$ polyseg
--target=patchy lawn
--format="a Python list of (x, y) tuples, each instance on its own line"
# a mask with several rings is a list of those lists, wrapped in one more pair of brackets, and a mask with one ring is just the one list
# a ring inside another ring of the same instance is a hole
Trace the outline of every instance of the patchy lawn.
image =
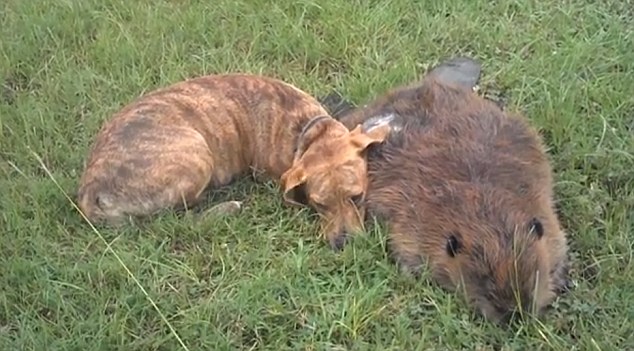
[[(627, 2), (557, 1), (471, 1), (418, 2), (402, 0), (346, 1), (183, 0), (177, 1), (69, 0), (42, 2), (32, 0), (5, 0), (0, 7), (0, 331), (1, 350), (192, 350), (633, 350), (634, 344), (634, 20)], [(556, 189), (563, 223), (570, 233), (576, 289), (561, 299), (546, 317), (507, 331), (477, 320), (462, 301), (425, 280), (415, 281), (400, 275), (387, 258), (384, 233), (376, 227), (336, 254), (318, 237), (312, 212), (283, 206), (276, 184), (244, 180), (218, 192), (210, 203), (224, 199), (244, 200), (246, 206), (239, 216), (224, 219), (166, 214), (137, 229), (92, 231), (71, 204), (87, 150), (101, 123), (126, 103), (147, 90), (200, 74), (233, 71), (261, 73), (282, 78), (318, 96), (336, 89), (359, 104), (392, 87), (418, 78), (428, 65), (458, 54), (473, 55), (483, 61), (483, 92), (503, 97), (509, 108), (524, 111), (548, 141), (557, 175)]]

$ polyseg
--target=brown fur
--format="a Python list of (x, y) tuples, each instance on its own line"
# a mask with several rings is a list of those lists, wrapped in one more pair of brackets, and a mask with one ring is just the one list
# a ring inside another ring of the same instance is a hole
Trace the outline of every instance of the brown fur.
[(558, 221), (553, 202), (553, 179), (547, 155), (537, 132), (521, 117), (508, 114), (491, 102), (479, 97), (467, 87), (447, 84), (429, 75), (422, 83), (394, 89), (363, 108), (353, 110), (340, 119), (350, 128), (376, 116), (392, 115), (394, 131), (384, 144), (372, 148), (368, 157), (369, 186), (366, 201), (368, 214), (384, 218), (389, 225), (389, 240), (392, 254), (401, 267), (416, 274), (427, 264), (435, 281), (445, 288), (462, 292), (483, 316), (495, 322), (507, 321), (518, 310), (540, 312), (568, 287), (566, 236)]
[(382, 141), (386, 136), (386, 130), (381, 128), (348, 130), (343, 124), (331, 118), (317, 100), (289, 84), (272, 78), (242, 74), (204, 76), (178, 83), (148, 93), (125, 107), (103, 126), (94, 143), (79, 185), (78, 201), (83, 213), (93, 221), (117, 224), (129, 217), (147, 216), (164, 209), (190, 208), (198, 204), (206, 190), (228, 184), (238, 176), (255, 169), (280, 181), (284, 190), (284, 198), (288, 203), (312, 205), (322, 216), (322, 224), (326, 237), (334, 247), (341, 246), (346, 233), (362, 230), (363, 211), (350, 199), (361, 200), (367, 186), (365, 150), (369, 145)]

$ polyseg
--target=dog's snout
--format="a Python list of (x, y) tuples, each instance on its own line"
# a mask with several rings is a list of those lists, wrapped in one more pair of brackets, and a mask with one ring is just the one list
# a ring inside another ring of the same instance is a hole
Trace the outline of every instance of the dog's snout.
[(337, 206), (333, 206), (331, 211), (325, 212), (322, 218), (322, 231), (327, 238), (332, 249), (336, 251), (340, 251), (348, 244), (352, 237), (364, 231), (363, 214), (352, 204), (348, 202), (340, 202)]
[(349, 238), (349, 236), (347, 232), (342, 232), (333, 236), (331, 243), (332, 249), (336, 251), (341, 251), (347, 243)]

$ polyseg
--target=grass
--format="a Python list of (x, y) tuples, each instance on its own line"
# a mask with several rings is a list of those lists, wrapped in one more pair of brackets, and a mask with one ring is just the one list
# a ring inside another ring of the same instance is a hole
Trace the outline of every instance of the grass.
[[(376, 0), (333, 1), (193, 0), (168, 1), (76, 0), (51, 1), (5, 0), (0, 7), (0, 192), (0, 350), (8, 350), (520, 350), (634, 350), (634, 71), (634, 15), (631, 2), (503, 0), (497, 2)], [(226, 198), (246, 201), (241, 215), (224, 219), (164, 214), (141, 228), (99, 231), (105, 242), (86, 224), (63, 193), (73, 196), (87, 150), (100, 125), (124, 104), (145, 91), (199, 74), (233, 71), (260, 73), (280, 77), (318, 96), (336, 89), (356, 102), (363, 102), (393, 86), (415, 80), (429, 65), (456, 54), (472, 54), (484, 62), (483, 90), (504, 96), (512, 109), (523, 111), (546, 137), (556, 172), (556, 189), (562, 220), (570, 234), (576, 289), (558, 302), (546, 318), (507, 331), (477, 320), (462, 301), (425, 280), (415, 281), (400, 275), (387, 258), (383, 231), (376, 227), (336, 255), (316, 234), (316, 224), (310, 212), (283, 206), (276, 184), (244, 180), (217, 192), (210, 203)], [(146, 295), (125, 270), (126, 266), (146, 291)]]

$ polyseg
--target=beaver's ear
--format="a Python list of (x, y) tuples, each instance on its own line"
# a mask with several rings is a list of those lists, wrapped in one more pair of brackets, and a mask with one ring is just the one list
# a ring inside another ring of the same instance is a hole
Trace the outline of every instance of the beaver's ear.
[(283, 198), (287, 203), (295, 205), (306, 205), (308, 201), (305, 190), (306, 174), (301, 163), (292, 167), (281, 176), (281, 182), (283, 189)]
[(446, 247), (447, 254), (451, 257), (455, 257), (461, 250), (462, 246), (462, 240), (460, 233), (456, 232), (452, 232), (447, 238)]
[(536, 235), (538, 239), (541, 239), (544, 234), (544, 230), (543, 225), (540, 220), (536, 218), (532, 218), (528, 225), (529, 226), (529, 230), (531, 233)]

